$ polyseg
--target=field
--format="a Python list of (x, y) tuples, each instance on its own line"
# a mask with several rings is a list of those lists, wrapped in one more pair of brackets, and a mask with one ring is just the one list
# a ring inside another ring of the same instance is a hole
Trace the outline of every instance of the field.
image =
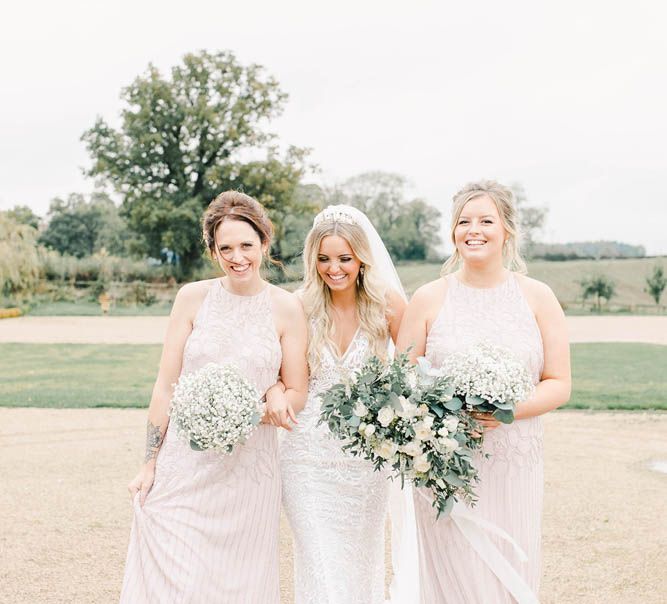
[[(645, 279), (650, 273), (656, 263), (662, 263), (667, 270), (667, 263), (664, 258), (642, 258), (640, 259), (596, 260), (581, 260), (562, 262), (536, 261), (528, 264), (528, 275), (548, 284), (569, 313), (582, 311), (582, 307), (579, 282), (584, 278), (597, 274), (608, 276), (616, 283), (616, 294), (611, 301), (612, 309), (636, 312), (655, 312), (655, 303), (644, 290), (646, 286)], [(399, 265), (397, 269), (406, 291), (412, 292), (422, 284), (438, 277), (441, 264), (408, 263)], [(667, 292), (662, 301), (664, 307), (667, 302)]]
[[(603, 260), (585, 260), (562, 262), (535, 261), (529, 264), (529, 275), (550, 285), (569, 314), (589, 314), (590, 301), (585, 308), (581, 302), (579, 280), (595, 274), (603, 274), (614, 280), (617, 286), (617, 293), (611, 300), (610, 311), (626, 313), (656, 313), (656, 306), (651, 298), (644, 291), (646, 277), (656, 263), (661, 262), (667, 269), (667, 260), (658, 258), (643, 258), (637, 259)], [(69, 301), (39, 302), (28, 313), (37, 316), (92, 316), (101, 315), (100, 306), (78, 291), (79, 301)], [(170, 303), (178, 287), (169, 288), (162, 284), (154, 286), (148, 285), (148, 289), (157, 295), (159, 302), (151, 306), (131, 305), (112, 305), (110, 315), (115, 316), (142, 315), (169, 315)], [(441, 265), (432, 263), (403, 263), (396, 267), (407, 293), (411, 294), (421, 285), (439, 276)], [(299, 286), (298, 280), (282, 284), (292, 290)], [(667, 304), (667, 293), (664, 293), (662, 312)]]
[[(0, 368), (0, 406), (10, 406), (72, 408), (97, 407), (142, 407), (147, 405), (159, 362), (160, 347), (156, 345), (42, 344), (0, 344), (0, 356), (4, 361)], [(622, 409), (626, 410), (649, 409), (667, 410), (667, 377), (663, 369), (667, 366), (667, 346), (631, 343), (572, 344), (573, 392), (568, 408), (589, 409)]]

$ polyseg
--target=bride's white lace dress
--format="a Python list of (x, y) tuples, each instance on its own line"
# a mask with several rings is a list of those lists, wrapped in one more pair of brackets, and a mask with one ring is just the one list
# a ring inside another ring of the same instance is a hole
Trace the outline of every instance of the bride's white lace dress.
[(332, 437), (326, 425), (318, 425), (320, 410), (320, 393), (361, 367), (370, 354), (368, 339), (359, 329), (344, 355), (339, 359), (328, 347), (323, 351), (321, 365), (310, 378), (308, 398), (305, 409), (298, 416), (298, 425), (285, 437), (281, 446), (281, 468), (283, 488), (283, 504), (294, 535), (294, 587), (296, 604), (378, 604), (384, 602), (384, 531), (389, 485), (385, 472), (375, 472), (370, 462), (343, 452), (340, 441)]

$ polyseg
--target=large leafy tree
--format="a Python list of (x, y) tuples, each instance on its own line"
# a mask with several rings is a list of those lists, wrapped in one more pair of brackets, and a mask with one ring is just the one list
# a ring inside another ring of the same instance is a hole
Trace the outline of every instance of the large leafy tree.
[(70, 194), (67, 199), (56, 198), (51, 202), (47, 219), (48, 223), (39, 240), (42, 244), (63, 254), (75, 256), (80, 258), (97, 252), (104, 248), (109, 253), (119, 255), (124, 253), (128, 236), (126, 224), (119, 214), (118, 209), (108, 195), (102, 192), (95, 192), (87, 199), (81, 194)]
[(421, 199), (408, 200), (406, 195), (407, 181), (402, 175), (377, 171), (360, 174), (347, 180), (329, 192), (328, 197), (329, 203), (345, 203), (356, 207), (365, 212), (377, 230), (394, 260), (423, 260), (434, 253), (441, 240), (439, 233), (441, 213)]
[[(119, 128), (114, 128), (100, 118), (82, 137), (93, 160), (89, 175), (102, 178), (114, 186), (123, 198), (123, 212), (127, 217), (131, 228), (143, 237), (145, 252), (157, 256), (165, 245), (178, 253), (186, 272), (199, 261), (201, 254), (200, 218), (203, 210), (215, 195), (228, 188), (240, 188), (281, 210), (305, 168), (302, 151), (290, 150), (282, 160), (269, 145), (273, 137), (265, 129), (268, 121), (280, 114), (287, 99), (276, 80), (266, 74), (260, 65), (241, 65), (231, 52), (202, 52), (187, 55), (165, 77), (152, 65), (121, 93), (124, 103)], [(264, 158), (248, 163), (243, 161), (253, 149), (264, 149)]]
[(0, 212), (0, 296), (8, 296), (28, 294), (37, 285), (39, 274), (39, 258), (37, 242), (37, 230), (32, 226), (18, 222), (9, 212)]

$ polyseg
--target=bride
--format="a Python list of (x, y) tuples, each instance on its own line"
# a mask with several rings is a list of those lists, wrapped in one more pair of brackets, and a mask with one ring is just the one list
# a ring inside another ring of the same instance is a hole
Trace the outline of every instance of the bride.
[(384, 245), (366, 215), (351, 206), (330, 206), (317, 215), (305, 243), (304, 255), (305, 279), (301, 295), (309, 322), (310, 336), (308, 354), (310, 377), (307, 403), (292, 431), (286, 434), (281, 447), (281, 468), (283, 487), (283, 504), (293, 532), (295, 552), (295, 604), (376, 604), (384, 602), (385, 559), (384, 552), (385, 518), (391, 506), (394, 578), (390, 591), (394, 602), (408, 603), (418, 598), (417, 572), (407, 568), (417, 560), (415, 531), (409, 492), (402, 492), (388, 480), (385, 472), (376, 472), (369, 461), (345, 453), (324, 424), (319, 425), (320, 394), (358, 369), (372, 354), (386, 359), (396, 337), (406, 301), (398, 276)]

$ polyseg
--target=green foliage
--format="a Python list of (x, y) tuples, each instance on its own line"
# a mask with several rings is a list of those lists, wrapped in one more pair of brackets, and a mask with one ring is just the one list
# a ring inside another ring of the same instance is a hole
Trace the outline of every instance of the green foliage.
[(663, 292), (667, 284), (667, 278), (665, 275), (663, 265), (659, 264), (654, 266), (651, 274), (645, 278), (647, 286), (645, 290), (655, 301), (656, 305), (660, 305), (660, 300)]
[(29, 226), (35, 229), (39, 229), (40, 218), (34, 213), (30, 207), (23, 205), (16, 205), (12, 209), (7, 211), (6, 214), (17, 223)]
[(70, 194), (66, 201), (56, 197), (51, 203), (47, 218), (48, 226), (40, 237), (40, 243), (62, 254), (82, 258), (104, 250), (112, 254), (123, 254), (126, 250), (125, 242), (128, 238), (127, 228), (114, 203), (105, 193), (97, 192), (91, 195), (88, 201), (82, 194)]
[(394, 260), (423, 260), (434, 254), (435, 248), (440, 242), (439, 230), (441, 213), (421, 199), (407, 200), (405, 192), (407, 181), (402, 175), (382, 172), (367, 172), (349, 179), (328, 193), (328, 203), (335, 204), (344, 203), (358, 208), (366, 214), (377, 230)]
[(33, 226), (17, 223), (7, 212), (0, 212), (0, 294), (4, 296), (14, 296), (23, 297), (29, 295), (35, 287), (38, 281), (40, 264), (37, 246), (37, 231)]
[(302, 172), (304, 151), (291, 149), (282, 161), (270, 147), (265, 160), (247, 164), (240, 160), (242, 153), (265, 146), (273, 138), (261, 128), (268, 121), (281, 113), (286, 97), (275, 79), (266, 75), (259, 65), (242, 66), (231, 52), (187, 54), (180, 65), (173, 67), (169, 77), (165, 77), (152, 65), (121, 93), (126, 105), (122, 112), (120, 129), (114, 129), (101, 118), (82, 137), (93, 160), (89, 175), (103, 178), (124, 196), (123, 212), (132, 228), (141, 239), (141, 250), (157, 258), (162, 247), (168, 247), (178, 254), (186, 274), (202, 260), (200, 221), (203, 210), (219, 192), (233, 188), (242, 188), (270, 205), (274, 219), (289, 199)]
[(173, 277), (174, 271), (172, 267), (164, 265), (160, 266), (152, 266), (145, 260), (134, 260), (130, 258), (114, 256), (98, 253), (81, 258), (70, 256), (62, 255), (52, 250), (46, 250), (42, 248), (39, 253), (40, 259), (40, 269), (42, 277), (48, 281), (90, 282), (99, 280), (129, 282), (138, 280), (148, 282), (164, 282)]
[(599, 313), (601, 309), (601, 300), (605, 299), (607, 303), (615, 293), (616, 286), (613, 280), (602, 274), (586, 277), (579, 282), (581, 287), (581, 293), (584, 301), (593, 296), (596, 298), (595, 306)]
[(631, 245), (616, 241), (586, 241), (560, 244), (533, 243), (533, 257), (554, 261), (582, 259), (640, 258), (645, 257), (646, 253), (644, 246)]

